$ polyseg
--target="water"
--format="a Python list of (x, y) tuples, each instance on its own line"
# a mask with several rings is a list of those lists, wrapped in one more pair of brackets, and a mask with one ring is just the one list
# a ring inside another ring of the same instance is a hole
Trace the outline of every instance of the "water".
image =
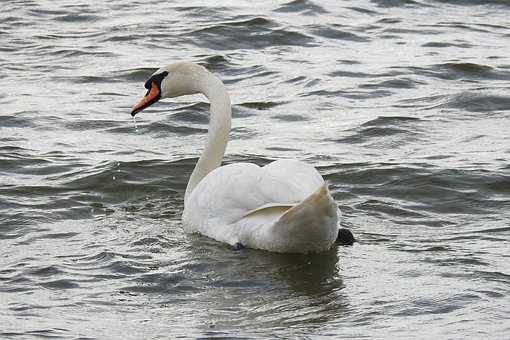
[[(213, 338), (478, 338), (497, 339), (508, 338), (510, 310), (510, 169), (508, 162), (510, 151), (510, 32), (507, 1), (305, 1), (221, 1), (217, 6), (193, 1), (43, 1), (2, 1), (0, 19), (0, 248), (0, 339), (58, 338), (71, 339)], [(203, 145), (208, 121), (208, 104), (199, 96), (163, 101), (140, 114), (137, 128), (129, 116), (130, 107), (145, 93), (143, 83), (156, 68), (179, 59), (199, 62), (223, 79), (232, 95), (234, 120), (226, 162), (250, 161), (261, 165), (279, 158), (295, 158), (314, 164), (327, 179), (344, 216), (341, 224), (352, 230), (360, 242), (319, 255), (281, 255), (252, 250), (234, 251), (205, 237), (183, 234), (180, 220), (186, 183)]]
[[(132, 118), (135, 129), (135, 130), (138, 134), (139, 131), (138, 126), (136, 119), (136, 118), (134, 115)], [(120, 163), (117, 164), (120, 165)]]

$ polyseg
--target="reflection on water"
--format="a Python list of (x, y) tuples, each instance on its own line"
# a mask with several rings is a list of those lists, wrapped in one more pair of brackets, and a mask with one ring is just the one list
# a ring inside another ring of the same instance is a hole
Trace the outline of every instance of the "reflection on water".
[(206, 320), (211, 320), (219, 328), (242, 327), (251, 332), (259, 332), (261, 328), (300, 327), (305, 323), (308, 328), (336, 318), (345, 310), (348, 299), (342, 293), (343, 284), (339, 271), (339, 260), (336, 250), (320, 255), (295, 255), (275, 254), (254, 250), (234, 252), (227, 248), (218, 247), (216, 243), (196, 248), (193, 243), (192, 260), (203, 270), (202, 275), (211, 287), (200, 293), (202, 302), (204, 298), (215, 308), (207, 313)]

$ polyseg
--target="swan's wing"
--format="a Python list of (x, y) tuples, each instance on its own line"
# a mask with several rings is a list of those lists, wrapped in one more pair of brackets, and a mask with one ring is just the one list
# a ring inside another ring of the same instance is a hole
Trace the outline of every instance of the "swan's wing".
[(254, 164), (244, 163), (232, 164), (215, 169), (202, 180), (193, 191), (186, 202), (185, 216), (194, 225), (203, 225), (205, 221), (214, 221), (224, 223), (232, 223), (239, 220), (251, 212), (265, 207), (284, 206), (288, 207), (301, 201), (316, 190), (324, 182), (321, 176), (313, 167), (297, 161), (283, 160), (271, 163), (262, 168)]
[(284, 212), (293, 207), (298, 203), (267, 203), (269, 204), (264, 204), (264, 205), (255, 209), (249, 211), (243, 215), (243, 218), (260, 213), (264, 211), (275, 211)]
[(264, 170), (274, 176), (280, 178), (300, 191), (302, 195), (300, 201), (304, 199), (317, 190), (324, 182), (323, 178), (313, 166), (296, 160), (278, 160), (263, 167)]

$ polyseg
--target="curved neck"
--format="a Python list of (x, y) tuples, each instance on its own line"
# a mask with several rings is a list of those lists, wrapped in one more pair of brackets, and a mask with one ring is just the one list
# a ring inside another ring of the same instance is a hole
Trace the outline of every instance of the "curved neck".
[(212, 74), (207, 71), (197, 82), (197, 87), (198, 91), (204, 94), (210, 101), (210, 120), (206, 146), (195, 167), (192, 173), (186, 189), (185, 198), (185, 203), (192, 192), (202, 179), (213, 170), (220, 166), (228, 141), (228, 136), (231, 126), (231, 105), (230, 98), (226, 89), (222, 82)]

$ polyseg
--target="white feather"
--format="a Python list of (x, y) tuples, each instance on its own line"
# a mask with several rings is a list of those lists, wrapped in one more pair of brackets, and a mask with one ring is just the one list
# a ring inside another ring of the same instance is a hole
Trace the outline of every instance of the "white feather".
[(191, 176), (186, 190), (183, 223), (186, 232), (196, 232), (232, 245), (240, 243), (248, 247), (278, 252), (316, 252), (329, 249), (337, 237), (340, 212), (328, 189), (327, 185), (316, 169), (309, 165), (295, 160), (279, 160), (262, 167), (247, 163), (240, 163), (220, 166), (228, 140), (231, 123), (231, 109), (230, 98), (222, 82), (204, 68), (193, 63), (181, 62), (160, 69), (156, 73), (164, 72), (168, 74), (162, 81), (160, 88), (161, 97), (166, 98), (195, 93), (203, 93), (211, 101), (211, 115), (207, 143), (203, 152)]

